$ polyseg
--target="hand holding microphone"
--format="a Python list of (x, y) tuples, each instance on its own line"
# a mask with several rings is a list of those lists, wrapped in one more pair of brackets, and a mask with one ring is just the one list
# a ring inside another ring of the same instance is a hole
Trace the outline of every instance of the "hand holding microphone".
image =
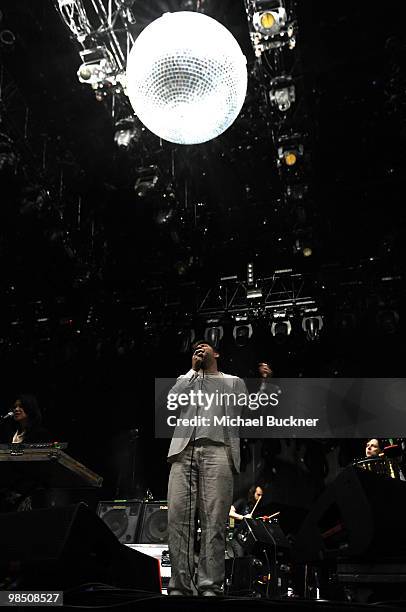
[(198, 347), (194, 352), (192, 358), (192, 369), (196, 371), (197, 373), (200, 369), (205, 355), (205, 352), (203, 348)]

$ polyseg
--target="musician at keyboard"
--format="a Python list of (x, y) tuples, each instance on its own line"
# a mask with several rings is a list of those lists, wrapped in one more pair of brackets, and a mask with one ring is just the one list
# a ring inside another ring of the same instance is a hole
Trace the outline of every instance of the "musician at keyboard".
[[(43, 443), (52, 441), (51, 435), (42, 425), (42, 414), (37, 401), (33, 395), (26, 394), (18, 397), (14, 403), (13, 410), (13, 418), (5, 422), (1, 429), (0, 435), (2, 442), (17, 444), (20, 443)], [(10, 489), (0, 489), (0, 511), (4, 512), (9, 511), (16, 511), (29, 510), (36, 505), (35, 500), (36, 493), (42, 486), (33, 478), (22, 478)]]

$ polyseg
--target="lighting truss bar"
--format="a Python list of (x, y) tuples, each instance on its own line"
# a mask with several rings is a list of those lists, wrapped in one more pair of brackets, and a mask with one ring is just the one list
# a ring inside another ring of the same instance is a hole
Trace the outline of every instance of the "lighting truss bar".
[(136, 22), (130, 6), (124, 6), (118, 2), (113, 3), (117, 6), (114, 10), (112, 0), (92, 0), (85, 2), (81, 0), (54, 0), (55, 6), (67, 26), (84, 51), (104, 44), (115, 60), (116, 68), (113, 74), (118, 79), (125, 74), (127, 56), (135, 39), (130, 27)]
[(111, 50), (120, 69), (124, 71), (126, 64), (126, 58), (120, 45), (113, 25), (120, 12), (116, 11), (113, 16), (112, 10), (111, 1), (109, 0), (109, 12), (108, 14), (102, 0), (92, 0), (92, 4), (96, 13), (100, 17), (101, 24), (99, 27), (98, 32), (107, 33), (111, 43)]
[(248, 284), (240, 281), (224, 284), (220, 283), (216, 286), (207, 290), (198, 302), (197, 314), (220, 312), (228, 313), (249, 308), (254, 309), (274, 308), (281, 305), (303, 306), (309, 304), (314, 304), (314, 300), (310, 294), (308, 279), (304, 276), (299, 274), (292, 274), (287, 277), (274, 275), (266, 279), (257, 279), (257, 289), (262, 291), (262, 297), (258, 297), (255, 306), (250, 305), (249, 288)]

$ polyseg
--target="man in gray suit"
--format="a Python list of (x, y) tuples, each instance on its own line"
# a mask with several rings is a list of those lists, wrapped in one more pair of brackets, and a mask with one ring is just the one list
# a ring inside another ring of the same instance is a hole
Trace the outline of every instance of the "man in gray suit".
[[(175, 429), (168, 454), (168, 461), (172, 463), (168, 488), (168, 536), (172, 570), (168, 591), (170, 595), (193, 595), (192, 583), (200, 596), (219, 596), (223, 594), (224, 572), (225, 528), (233, 494), (233, 474), (240, 470), (240, 451), (238, 430), (229, 425), (229, 419), (240, 414), (247, 397), (247, 390), (244, 382), (238, 377), (222, 373), (217, 367), (218, 352), (215, 347), (204, 341), (194, 343), (191, 370), (178, 378), (170, 393), (172, 398), (181, 396), (189, 398), (185, 403), (183, 398), (180, 416), (182, 420)], [(201, 529), (201, 541), (196, 584), (194, 578), (194, 549), (196, 508), (199, 516)]]

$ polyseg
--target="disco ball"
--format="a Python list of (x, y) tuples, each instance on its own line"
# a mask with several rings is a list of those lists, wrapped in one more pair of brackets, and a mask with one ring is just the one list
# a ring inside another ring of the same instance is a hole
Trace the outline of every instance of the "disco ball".
[(244, 102), (247, 86), (246, 59), (233, 35), (221, 24), (206, 15), (190, 11), (182, 11), (174, 13), (166, 13), (147, 26), (136, 40), (129, 55), (127, 66), (127, 92), (135, 113), (151, 132), (168, 141), (181, 144), (197, 144), (213, 139), (225, 131), (236, 119)]

